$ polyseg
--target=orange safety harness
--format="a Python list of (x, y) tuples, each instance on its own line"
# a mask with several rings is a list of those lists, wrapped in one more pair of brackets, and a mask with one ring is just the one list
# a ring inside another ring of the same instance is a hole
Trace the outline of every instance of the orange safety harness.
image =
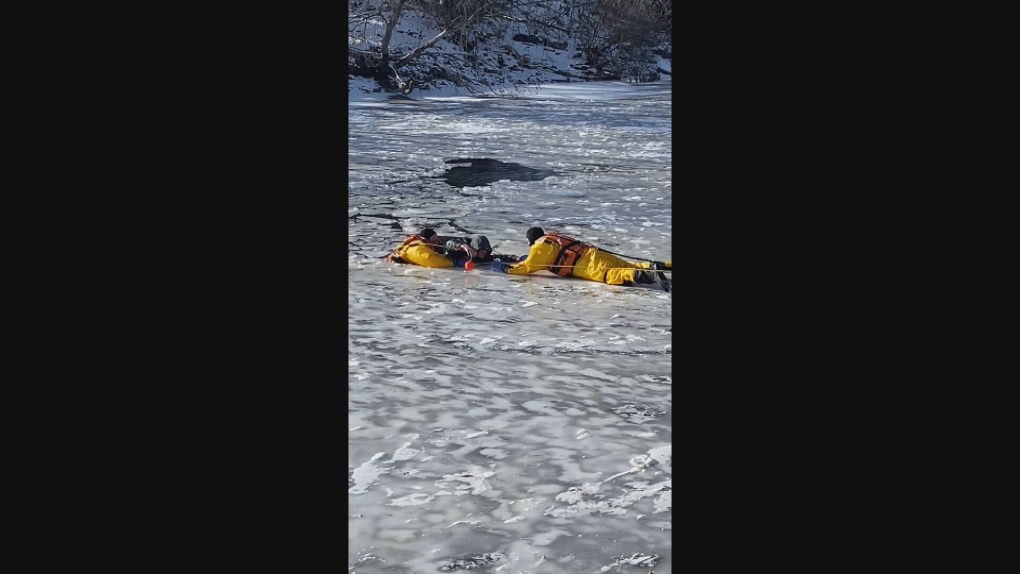
[(583, 242), (554, 232), (549, 232), (539, 240), (560, 246), (560, 250), (549, 269), (552, 272), (565, 277), (569, 277), (577, 261), (591, 250), (596, 248), (592, 245)]

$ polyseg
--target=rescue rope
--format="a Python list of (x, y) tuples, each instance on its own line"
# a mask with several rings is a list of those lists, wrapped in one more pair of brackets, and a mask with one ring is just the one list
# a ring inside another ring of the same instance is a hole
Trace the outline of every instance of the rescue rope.
[[(649, 271), (657, 272), (670, 273), (672, 272), (672, 269), (658, 269), (639, 267), (609, 267), (605, 270), (616, 269), (629, 269)], [(569, 268), (577, 267), (576, 265), (547, 265), (542, 268), (556, 268), (571, 267)], [(517, 263), (509, 263), (512, 265)]]
[(655, 260), (644, 258), (625, 255), (610, 251), (606, 249), (600, 247), (596, 247), (597, 250), (603, 252), (607, 253), (621, 257), (625, 259), (634, 260), (654, 262)]
[[(607, 271), (613, 269), (630, 269), (669, 273), (673, 272), (671, 268), (663, 269), (659, 269), (639, 267), (611, 267), (605, 268)], [(576, 267), (576, 265), (547, 265), (543, 267), (548, 269), (555, 268)], [(384, 259), (393, 254), (391, 252), (383, 255), (375, 257), (374, 258)], [(502, 262), (508, 265), (514, 265), (519, 262), (504, 261)], [(484, 262), (478, 262), (484, 265), (491, 264), (491, 260)], [(654, 262), (655, 260), (648, 259), (644, 261)]]
[[(604, 270), (626, 269), (641, 270), (655, 272), (668, 273), (672, 273), (672, 269), (659, 269), (636, 267), (609, 267)], [(546, 269), (554, 268), (577, 267), (573, 265), (548, 265), (542, 267)], [(491, 262), (481, 262), (477, 264), (486, 265), (491, 264)], [(503, 262), (509, 265), (513, 265), (517, 262)], [(389, 256), (389, 254), (378, 257), (381, 258), (385, 258)]]

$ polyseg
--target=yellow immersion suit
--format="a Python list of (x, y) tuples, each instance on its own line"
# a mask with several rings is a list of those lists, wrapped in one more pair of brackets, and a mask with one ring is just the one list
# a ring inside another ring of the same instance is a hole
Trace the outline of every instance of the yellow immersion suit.
[(652, 263), (648, 262), (634, 263), (598, 249), (593, 246), (569, 237), (553, 233), (549, 233), (537, 239), (531, 247), (526, 260), (508, 267), (506, 272), (510, 274), (531, 274), (545, 269), (562, 276), (572, 276), (613, 285), (632, 285), (651, 282), (646, 280), (636, 280), (635, 273), (640, 269), (651, 269)]
[(448, 268), (456, 265), (450, 258), (433, 250), (432, 246), (419, 235), (412, 235), (399, 246), (387, 257), (387, 261), (408, 263), (431, 268)]

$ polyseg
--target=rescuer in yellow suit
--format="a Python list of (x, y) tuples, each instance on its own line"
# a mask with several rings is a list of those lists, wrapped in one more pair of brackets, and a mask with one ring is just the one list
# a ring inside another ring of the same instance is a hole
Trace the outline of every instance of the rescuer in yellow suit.
[(418, 233), (410, 236), (387, 257), (387, 261), (401, 263), (408, 263), (431, 268), (445, 268), (456, 267), (463, 268), (472, 256), (469, 249), (465, 248), (464, 251), (443, 248), (439, 244), (439, 238), (434, 230), (427, 228)]
[(662, 262), (652, 261), (636, 263), (625, 260), (585, 242), (553, 232), (547, 233), (539, 227), (531, 227), (526, 234), (531, 249), (525, 258), (513, 264), (497, 259), (491, 265), (491, 270), (512, 274), (528, 274), (546, 270), (565, 277), (572, 276), (613, 285), (634, 285), (659, 283), (666, 292), (671, 291), (671, 283), (660, 270), (671, 269), (671, 261)]

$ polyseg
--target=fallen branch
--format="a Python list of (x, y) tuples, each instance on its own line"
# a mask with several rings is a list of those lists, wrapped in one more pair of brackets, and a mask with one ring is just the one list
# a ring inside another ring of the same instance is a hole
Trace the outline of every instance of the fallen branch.
[(433, 46), (440, 40), (448, 34), (449, 30), (443, 30), (430, 40), (404, 56), (394, 64), (393, 68), (398, 68), (408, 63), (425, 51)]

